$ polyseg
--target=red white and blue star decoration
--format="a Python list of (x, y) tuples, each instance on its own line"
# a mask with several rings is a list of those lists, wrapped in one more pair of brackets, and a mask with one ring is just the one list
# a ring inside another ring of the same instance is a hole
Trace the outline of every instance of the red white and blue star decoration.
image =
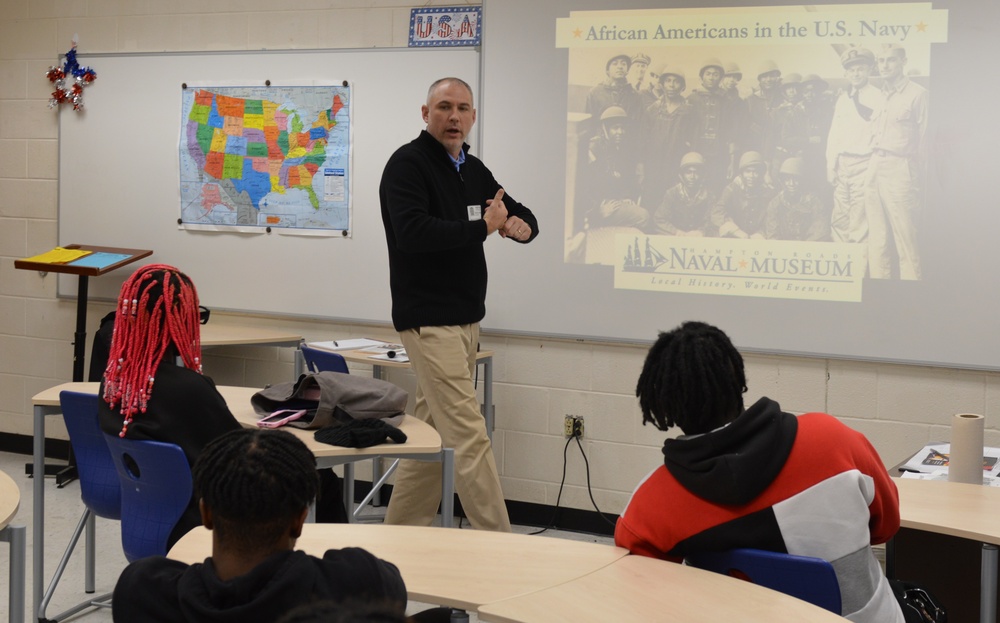
[[(72, 104), (73, 110), (78, 111), (83, 110), (83, 95), (84, 89), (96, 80), (96, 72), (90, 67), (80, 66), (76, 59), (76, 42), (74, 41), (71, 49), (66, 53), (63, 67), (51, 66), (45, 76), (55, 85), (56, 89), (51, 95), (48, 108), (54, 108), (64, 103)], [(67, 87), (67, 82), (71, 83)]]

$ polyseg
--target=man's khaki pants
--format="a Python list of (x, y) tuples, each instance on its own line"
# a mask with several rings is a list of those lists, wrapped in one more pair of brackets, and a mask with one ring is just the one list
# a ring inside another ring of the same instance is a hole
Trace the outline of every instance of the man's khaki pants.
[[(400, 336), (417, 379), (414, 416), (434, 426), (441, 436), (443, 446), (453, 448), (455, 452), (455, 487), (465, 512), (473, 527), (477, 529), (510, 532), (510, 524), (494, 458), (484, 419), (480, 412), (473, 382), (480, 325), (476, 323), (467, 325), (423, 327), (401, 332)], [(430, 526), (434, 518), (441, 500), (441, 467), (439, 463), (402, 460), (397, 472), (385, 523)]]

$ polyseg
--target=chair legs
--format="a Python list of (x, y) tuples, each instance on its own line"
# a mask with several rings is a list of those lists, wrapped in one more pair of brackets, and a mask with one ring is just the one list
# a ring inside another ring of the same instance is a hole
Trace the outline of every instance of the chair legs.
[[(360, 519), (360, 514), (369, 503), (377, 505), (377, 497), (382, 487), (392, 475), (398, 466), (400, 460), (396, 458), (384, 474), (377, 475), (373, 469), (373, 482), (372, 489), (353, 511), (349, 511), (352, 522)], [(353, 497), (353, 480), (352, 482), (352, 499)], [(382, 459), (376, 459), (377, 462)]]
[(22, 526), (8, 526), (0, 532), (0, 539), (8, 542), (10, 547), (9, 570), (9, 605), (8, 610), (10, 623), (23, 623), (25, 611), (26, 528)]
[(45, 612), (71, 556), (79, 540), (81, 534), (85, 534), (85, 593), (95, 593), (96, 557), (96, 525), (95, 516), (91, 510), (87, 509), (81, 517), (74, 531), (69, 543), (45, 592), (37, 613), (37, 617), (40, 622), (56, 622), (61, 621), (89, 607), (111, 607), (111, 592), (95, 598), (85, 600), (61, 613), (51, 617), (46, 617)]

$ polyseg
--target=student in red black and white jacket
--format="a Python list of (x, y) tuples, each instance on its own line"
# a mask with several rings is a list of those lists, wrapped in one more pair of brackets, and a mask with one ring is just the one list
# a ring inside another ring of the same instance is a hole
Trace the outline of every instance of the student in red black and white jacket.
[(636, 388), (644, 419), (663, 431), (678, 425), (684, 435), (664, 441), (664, 462), (641, 482), (616, 525), (615, 542), (633, 553), (678, 562), (690, 553), (746, 547), (823, 558), (833, 564), (842, 592), (842, 615), (854, 622), (903, 623), (903, 614), (870, 546), (887, 541), (899, 528), (898, 493), (879, 457), (866, 438), (829, 415), (815, 412), (797, 416), (782, 412), (777, 402), (764, 397), (744, 411), (742, 394), (747, 390), (742, 357), (722, 330), (700, 322), (688, 322), (668, 333), (662, 333), (648, 354)]

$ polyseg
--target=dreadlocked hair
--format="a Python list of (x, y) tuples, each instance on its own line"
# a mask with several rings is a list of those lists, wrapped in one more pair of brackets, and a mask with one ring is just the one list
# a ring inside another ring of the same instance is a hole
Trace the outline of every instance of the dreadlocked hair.
[(123, 283), (119, 297), (107, 367), (104, 372), (104, 399), (114, 411), (117, 404), (124, 419), (119, 436), (124, 437), (135, 415), (145, 412), (152, 392), (156, 369), (166, 354), (180, 356), (185, 366), (202, 373), (199, 320), (199, 303), (196, 288), (188, 277), (172, 266), (160, 264), (151, 264), (138, 269)]
[(279, 430), (239, 429), (227, 433), (210, 442), (197, 459), (192, 469), (195, 494), (211, 509), (219, 541), (246, 552), (271, 545), (287, 530), (289, 525), (316, 498), (319, 486), (314, 456), (302, 441), (290, 433)]
[(701, 434), (716, 429), (743, 412), (742, 394), (747, 391), (743, 359), (724, 332), (706, 323), (689, 321), (669, 332), (663, 332), (648, 353), (637, 384), (636, 395), (639, 399), (644, 425), (648, 422), (665, 431), (677, 424), (685, 434)]

